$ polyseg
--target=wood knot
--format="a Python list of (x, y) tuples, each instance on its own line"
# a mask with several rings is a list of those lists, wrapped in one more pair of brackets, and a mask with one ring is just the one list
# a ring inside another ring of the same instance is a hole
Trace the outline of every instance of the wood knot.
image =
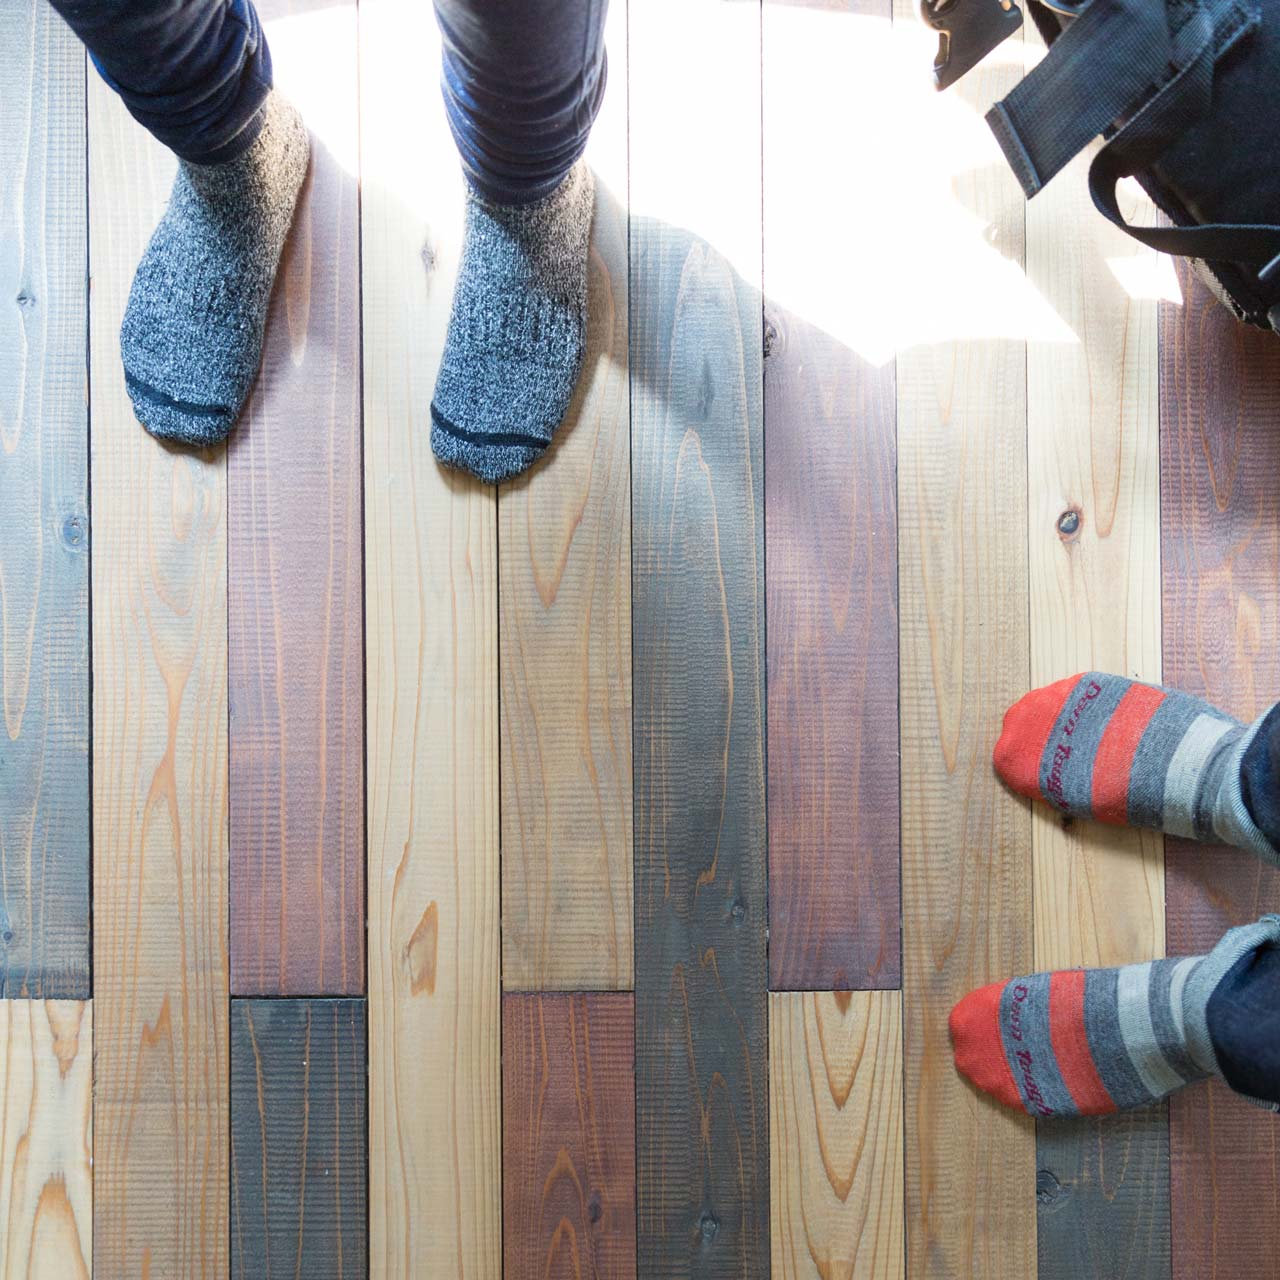
[(1056, 525), (1060, 538), (1064, 541), (1072, 541), (1078, 536), (1082, 523), (1082, 515), (1078, 507), (1072, 506), (1063, 511), (1057, 519)]

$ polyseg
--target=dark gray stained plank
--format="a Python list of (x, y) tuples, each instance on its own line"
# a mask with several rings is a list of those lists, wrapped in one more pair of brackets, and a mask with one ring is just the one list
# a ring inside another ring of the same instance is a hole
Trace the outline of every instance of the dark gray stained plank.
[(1039, 1280), (1088, 1280), (1097, 1276), (1112, 1280), (1168, 1280), (1170, 1273), (1170, 1221), (1167, 1105), (1097, 1118), (1039, 1124), (1037, 1130), (1037, 1236)]
[(87, 260), (85, 57), (77, 40), (46, 3), (12, 3), (0, 8), (0, 335), (0, 997), (85, 998), (89, 997), (89, 732), (86, 280)]
[(367, 1274), (366, 1205), (365, 1006), (361, 999), (232, 1000), (231, 1035), (232, 1276), (245, 1280), (299, 1276), (311, 1280), (357, 1280)]
[(760, 298), (712, 247), (674, 228), (639, 218), (632, 223), (633, 515), (633, 659), (636, 900), (638, 1274), (648, 1276), (765, 1277), (769, 1263), (764, 780)]

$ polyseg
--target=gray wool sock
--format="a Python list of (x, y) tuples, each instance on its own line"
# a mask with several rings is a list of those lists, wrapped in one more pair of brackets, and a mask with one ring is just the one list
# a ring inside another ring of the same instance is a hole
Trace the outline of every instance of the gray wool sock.
[(251, 389), (260, 362), (268, 305), (279, 261), (309, 161), (310, 144), (306, 129), (296, 109), (274, 91), (267, 99), (261, 132), (246, 152), (230, 161), (212, 166), (180, 162), (169, 204), (137, 269), (121, 329), (121, 348), (126, 384), (138, 420), (156, 437), (199, 446), (214, 445), (227, 437)]
[(542, 454), (569, 407), (583, 361), (587, 322), (587, 267), (595, 183), (590, 169), (580, 161), (551, 195), (531, 205), (500, 206), (470, 192), (462, 256), (443, 357), (431, 407), (431, 445), (438, 458), (447, 465), (468, 470), (486, 482), (496, 483), (526, 470)]

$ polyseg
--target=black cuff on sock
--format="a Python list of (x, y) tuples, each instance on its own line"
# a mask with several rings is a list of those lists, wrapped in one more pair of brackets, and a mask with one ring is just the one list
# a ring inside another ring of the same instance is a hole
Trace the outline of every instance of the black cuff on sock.
[(1259, 1100), (1280, 1103), (1280, 947), (1265, 946), (1243, 956), (1227, 973), (1211, 995), (1206, 1012), (1208, 1029), (1223, 1076), (1233, 1090)]

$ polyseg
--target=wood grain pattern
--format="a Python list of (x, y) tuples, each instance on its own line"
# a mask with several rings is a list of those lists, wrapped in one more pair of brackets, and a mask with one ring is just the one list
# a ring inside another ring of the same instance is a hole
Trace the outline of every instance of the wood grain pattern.
[(174, 171), (174, 158), (133, 123), (111, 90), (95, 75), (89, 82), (90, 325), (93, 517), (93, 745), (95, 1053), (94, 1267), (96, 1277), (206, 1277), (227, 1271), (228, 1193), (227, 737), (225, 464), (222, 451), (196, 452), (167, 448), (145, 433), (133, 416), (119, 359), (119, 327), (133, 271), (167, 198)]
[(309, 1280), (359, 1280), (367, 1274), (366, 1217), (365, 1005), (363, 1000), (276, 1000), (233, 1000), (231, 1016), (231, 1077), (232, 1277), (242, 1280), (303, 1275)]
[(502, 490), (499, 500), (502, 829), (503, 981), (507, 990), (628, 988), (632, 986), (631, 544), (626, 191), (626, 8), (616, 5), (607, 32), (610, 86), (586, 156), (598, 175), (590, 271), (590, 316), (586, 362), (573, 404), (544, 462)]
[(0, 1158), (0, 1274), (6, 1280), (89, 1280), (92, 1264), (93, 1139), (92, 1132), (93, 1044), (91, 1003), (64, 1001), (24, 1001), (0, 1000)]
[[(357, 174), (344, 170), (335, 153), (354, 151), (357, 113), (356, 5), (314, 0), (271, 0), (259, 8), (271, 42), (277, 84), (304, 114), (325, 126), (314, 138), (311, 169), (279, 271), (259, 381), (228, 447), (231, 896), (231, 983), (236, 994), (349, 994), (362, 992), (364, 972), (364, 785), (359, 344), (359, 262)], [(334, 138), (329, 116), (312, 111), (322, 93), (332, 114), (342, 113), (349, 138)], [(293, 32), (319, 15), (324, 29)], [(321, 85), (311, 69), (319, 58), (327, 68)]]
[(89, 994), (88, 558), (86, 352), (85, 58), (74, 36), (47, 5), (6, 5), (0, 15), (0, 46), (7, 50), (0, 85), (0, 399), (0, 997), (87, 998)]
[(894, 1280), (904, 1275), (904, 1245), (901, 997), (899, 992), (790, 993), (770, 995), (770, 1113), (772, 1208), (772, 1275), (775, 1280)]
[[(893, 360), (878, 364), (859, 355), (784, 303), (796, 276), (813, 269), (812, 243), (850, 232), (821, 222), (825, 208), (848, 216), (841, 189), (847, 169), (862, 170), (875, 143), (870, 130), (851, 131), (840, 166), (825, 165), (819, 157), (828, 140), (806, 124), (814, 118), (854, 118), (867, 70), (860, 62), (860, 24), (828, 23), (819, 42), (788, 5), (764, 5), (764, 277), (767, 295), (764, 382), (768, 641), (770, 985), (776, 989), (892, 988), (900, 983), (897, 579), (895, 485), (895, 397)], [(825, 288), (852, 310), (862, 305), (857, 254), (832, 253), (823, 269)], [(890, 0), (859, 1), (839, 11), (888, 21)]]
[[(1280, 617), (1275, 586), (1280, 578), (1280, 501), (1274, 479), (1280, 472), (1280, 350), (1273, 336), (1236, 324), (1187, 269), (1178, 267), (1184, 304), (1162, 307), (1162, 465), (1164, 672), (1166, 681), (1248, 721), (1263, 713), (1280, 694)], [(1280, 1120), (1256, 1110), (1216, 1082), (1171, 1100), (1170, 1125), (1174, 1276), (1181, 1280), (1219, 1280), (1273, 1272), (1280, 1249)], [(1169, 840), (1167, 848), (1167, 940), (1169, 955), (1203, 953), (1229, 928), (1280, 908), (1280, 874), (1245, 853)]]
[(503, 1075), (504, 1275), (507, 1280), (633, 1280), (636, 1276), (634, 1043), (634, 999), (627, 993), (503, 996)]
[[(1089, 669), (1160, 682), (1159, 431), (1157, 301), (1164, 263), (1096, 215), (1087, 192), (1088, 150), (1027, 207), (1027, 275), (1077, 339), (1029, 341), (1027, 351), (1030, 614), (1030, 685), (1035, 688)], [(1072, 1280), (1091, 1275), (1158, 1279), (1169, 1275), (1167, 1109), (1155, 1107), (1115, 1123), (1113, 1117), (1037, 1126), (1039, 1280)], [(1096, 824), (1065, 824), (1046, 805), (1032, 805), (1036, 969), (1120, 965), (1164, 954), (1163, 840), (1159, 834)], [(1129, 219), (1149, 220), (1149, 201), (1130, 197)], [(1069, 512), (1077, 518), (1077, 530), (1064, 534), (1057, 526)], [(1027, 42), (1040, 42), (1032, 24)]]
[[(1022, 297), (992, 272), (1001, 269), (990, 249), (1015, 265), (1023, 261), (1024, 200), (997, 154), (990, 164), (937, 175), (931, 211), (939, 245), (950, 252), (949, 270), (940, 274), (931, 314), (957, 325), (949, 341), (906, 342), (897, 357), (900, 659), (902, 767), (903, 978), (906, 1112), (907, 1275), (944, 1279), (1035, 1275), (1034, 1132), (1030, 1118), (1011, 1113), (968, 1085), (954, 1068), (947, 1028), (948, 1011), (971, 988), (1030, 969), (1032, 959), (1030, 818), (1025, 805), (1001, 788), (990, 763), (1005, 708), (1026, 690), (1028, 678), (1026, 472), (1025, 317), (977, 310), (961, 291), (972, 274)], [(954, 123), (938, 119), (934, 141), (965, 154), (975, 116), (1012, 85), (1020, 68), (994, 58), (959, 84)], [(897, 0), (894, 26), (918, 22), (911, 4)]]
[[(633, 6), (630, 14), (632, 487), (636, 908), (638, 1274), (644, 1276), (757, 1279), (769, 1268), (764, 757), (763, 536), (759, 158), (759, 13), (754, 7), (703, 2)], [(725, 73), (693, 94), (678, 129), (663, 127), (671, 83), (701, 84), (698, 50), (719, 48)], [(710, 146), (725, 148), (718, 182), (705, 182), (704, 156)], [(701, 200), (701, 207), (666, 212), (668, 198)], [(669, 33), (678, 22), (686, 36), (673, 44)]]
[[(445, 123), (436, 78), (422, 71), (438, 64), (438, 35), (431, 9), (415, 0), (367, 0), (360, 14), (367, 632), (370, 1129), (370, 1270), (373, 1277), (491, 1280), (501, 1268), (501, 1190), (496, 501), (490, 490), (437, 466), (428, 444), (428, 408), (448, 319), (462, 226), (463, 194), (457, 156)], [(404, 120), (416, 121), (414, 164), (404, 164)]]

